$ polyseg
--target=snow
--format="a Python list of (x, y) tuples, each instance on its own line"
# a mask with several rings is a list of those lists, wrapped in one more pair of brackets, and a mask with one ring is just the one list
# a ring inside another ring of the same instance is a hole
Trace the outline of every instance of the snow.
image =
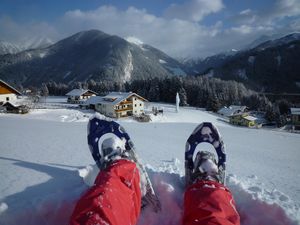
[(128, 36), (130, 37), (124, 38), (129, 42), (139, 46), (144, 44), (143, 43), (140, 39), (139, 39), (133, 36)]
[(218, 111), (219, 114), (222, 115), (229, 117), (230, 116), (235, 114), (244, 112), (247, 107), (246, 106), (232, 105), (228, 107), (225, 106)]
[[(226, 184), (232, 192), (237, 203), (237, 208), (241, 216), (243, 225), (268, 224), (300, 224), (300, 197), (299, 152), (300, 138), (299, 134), (269, 129), (254, 129), (232, 126), (214, 114), (203, 110), (189, 107), (183, 108), (177, 113), (174, 105), (150, 103), (148, 110), (154, 105), (164, 109), (164, 114), (152, 117), (153, 121), (149, 123), (140, 123), (128, 118), (118, 120), (127, 130), (136, 146), (139, 155), (146, 167), (155, 189), (162, 202), (162, 212), (155, 214), (149, 209), (143, 210), (138, 224), (180, 224), (184, 189), (184, 147), (187, 138), (199, 123), (206, 121), (211, 121), (217, 126), (222, 135), (226, 145), (227, 157), (227, 179)], [(86, 132), (88, 119), (93, 115), (92, 111), (62, 108), (60, 109), (38, 109), (24, 115), (0, 114), (0, 122), (2, 130), (0, 137), (1, 146), (0, 151), (0, 224), (32, 224), (67, 224), (68, 219), (78, 198), (91, 186), (98, 172), (87, 145)], [(66, 101), (55, 98), (55, 104)], [(51, 100), (47, 100), (45, 104), (50, 104)]]
[(291, 108), (290, 111), (291, 109), (291, 114), (294, 115), (300, 115), (300, 108)]
[(3, 41), (0, 41), (0, 53), (3, 54), (8, 54), (6, 53), (14, 54), (20, 52), (21, 48), (20, 50), (20, 47), (14, 44), (7, 42)]
[(159, 59), (159, 63), (164, 64), (166, 64), (166, 61), (165, 60)]
[(245, 116), (247, 117), (243, 117), (247, 120), (252, 121), (256, 121), (258, 119), (256, 117), (250, 116)]
[(249, 62), (252, 66), (255, 61), (255, 56), (249, 56), (248, 59), (248, 64)]
[(47, 52), (43, 52), (39, 54), (40, 59), (41, 58), (44, 58), (46, 56)]
[(84, 94), (90, 90), (82, 89), (73, 89), (73, 90), (67, 93), (66, 95), (69, 96), (80, 96)]
[(132, 55), (130, 50), (129, 50), (127, 58), (127, 62), (124, 69), (124, 82), (127, 82), (131, 80), (131, 75), (133, 70)]

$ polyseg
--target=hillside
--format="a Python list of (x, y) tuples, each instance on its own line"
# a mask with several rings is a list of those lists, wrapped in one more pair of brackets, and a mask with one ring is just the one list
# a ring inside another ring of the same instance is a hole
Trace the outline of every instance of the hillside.
[(104, 79), (123, 82), (138, 79), (153, 77), (164, 77), (170, 75), (184, 75), (185, 73), (181, 68), (182, 65), (174, 59), (165, 54), (159, 50), (148, 45), (131, 43), (115, 35), (109, 35), (97, 30), (79, 32), (48, 47), (28, 50), (19, 53), (0, 56), (0, 78), (11, 83), (26, 85), (34, 85), (38, 86), (44, 82), (53, 81), (68, 84), (78, 81), (83, 81), (92, 80), (99, 81)]
[(191, 65), (190, 70), (198, 71), (198, 75), (205, 75), (217, 77), (226, 80), (233, 80), (244, 83), (247, 87), (260, 92), (284, 93), (283, 92), (300, 92), (300, 76), (299, 78), (300, 68), (299, 60), (300, 56), (300, 37), (299, 33), (294, 33), (278, 39), (266, 41), (251, 49), (240, 51), (233, 55), (221, 54), (209, 57), (196, 63)]

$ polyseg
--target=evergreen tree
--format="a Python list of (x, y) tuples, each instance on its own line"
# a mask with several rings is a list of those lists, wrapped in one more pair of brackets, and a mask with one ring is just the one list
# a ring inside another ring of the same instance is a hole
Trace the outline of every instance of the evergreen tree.
[(182, 87), (181, 87), (178, 93), (179, 94), (180, 102), (180, 106), (186, 106), (188, 105), (187, 100), (187, 95), (185, 89)]

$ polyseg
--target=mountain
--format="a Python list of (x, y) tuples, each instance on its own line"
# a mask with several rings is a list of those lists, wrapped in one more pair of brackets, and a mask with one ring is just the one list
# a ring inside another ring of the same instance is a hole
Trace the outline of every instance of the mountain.
[(210, 56), (203, 59), (202, 58), (196, 59), (188, 59), (183, 61), (184, 67), (184, 68), (188, 73), (192, 75), (204, 73), (206, 71), (212, 68), (221, 66), (224, 64), (231, 58), (236, 54), (239, 52), (233, 48), (232, 50), (225, 52), (220, 53), (216, 55)]
[(199, 75), (208, 75), (227, 80), (235, 80), (243, 83), (249, 87), (258, 91), (275, 93), (292, 92), (300, 93), (300, 66), (299, 62), (300, 54), (300, 33), (294, 33), (278, 39), (267, 41), (249, 50), (240, 51), (235, 55), (226, 57), (222, 64), (212, 66), (209, 70), (203, 72)]
[(14, 44), (8, 42), (2, 41), (0, 41), (0, 55), (10, 54), (14, 54), (21, 51), (21, 48), (18, 46)]
[(45, 37), (39, 37), (29, 40), (23, 42), (22, 46), (23, 50), (34, 49), (41, 48), (45, 48), (55, 43), (50, 39)]
[(117, 36), (107, 34), (97, 30), (90, 30), (77, 33), (56, 43), (44, 48), (32, 49), (24, 51), (14, 55), (8, 55), (0, 56), (0, 78), (8, 82), (16, 83), (25, 85), (39, 85), (44, 82), (52, 81), (65, 83), (69, 84), (78, 81), (86, 81), (92, 79), (96, 81), (107, 80), (119, 81), (122, 82), (152, 77), (163, 77), (176, 74), (185, 75), (182, 66), (179, 62), (157, 49), (148, 45), (131, 43)]
[(276, 47), (281, 46), (285, 44), (289, 44), (291, 42), (295, 41), (300, 40), (300, 33), (293, 33), (288, 35), (287, 35), (278, 39), (273, 40), (269, 40), (260, 44), (255, 47), (257, 49), (264, 50), (264, 49), (272, 47)]

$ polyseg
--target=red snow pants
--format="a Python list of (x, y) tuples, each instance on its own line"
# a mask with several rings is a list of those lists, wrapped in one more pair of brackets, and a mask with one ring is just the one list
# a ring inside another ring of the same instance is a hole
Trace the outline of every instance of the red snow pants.
[(183, 225), (240, 225), (240, 218), (235, 206), (235, 203), (232, 195), (228, 188), (217, 182), (213, 181), (200, 181), (188, 187), (185, 193), (184, 200), (184, 204)]
[[(135, 225), (140, 214), (141, 202), (140, 180), (139, 173), (135, 163), (125, 160), (118, 160), (105, 170), (100, 172), (97, 177), (94, 186), (89, 189), (81, 198), (78, 202), (74, 210), (70, 220), (70, 225), (89, 225), (93, 224), (108, 225)], [(183, 225), (240, 225), (239, 215), (235, 209), (235, 203), (229, 190), (219, 183), (211, 181), (201, 181), (192, 185), (185, 191), (184, 204)]]
[(106, 170), (100, 172), (97, 177), (94, 184), (81, 198), (77, 203), (70, 220), (70, 224), (75, 225), (92, 225), (96, 224), (103, 225), (135, 225), (140, 213), (141, 203), (140, 176), (136, 164), (127, 160), (118, 160), (110, 165)]

